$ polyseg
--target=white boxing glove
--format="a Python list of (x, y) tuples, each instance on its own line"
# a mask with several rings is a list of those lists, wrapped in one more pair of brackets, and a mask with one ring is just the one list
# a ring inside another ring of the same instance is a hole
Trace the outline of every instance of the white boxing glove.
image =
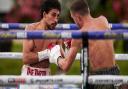
[(45, 59), (48, 59), (49, 57), (50, 51), (51, 50), (48, 49), (38, 52), (38, 60), (41, 61)]
[(49, 58), (49, 62), (52, 63), (56, 63), (54, 64), (58, 65), (58, 58), (61, 57), (60, 46), (61, 45), (55, 45), (55, 46), (51, 48)]

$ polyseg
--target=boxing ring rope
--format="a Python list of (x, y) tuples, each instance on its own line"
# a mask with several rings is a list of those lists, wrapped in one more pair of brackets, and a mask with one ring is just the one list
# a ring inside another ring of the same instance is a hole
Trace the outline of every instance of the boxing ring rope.
[(40, 30), (32, 31), (18, 31), (20, 30), (14, 31), (0, 31), (0, 40), (9, 39), (64, 39), (68, 38), (79, 39), (83, 38), (81, 39), (89, 39), (98, 40), (103, 39), (101, 40), (105, 39), (109, 39), (124, 40), (128, 40), (128, 29), (124, 30), (116, 30), (110, 31), (112, 30), (106, 31), (102, 31), (88, 32), (72, 31), (61, 30), (57, 30), (51, 31), (52, 30), (44, 31), (45, 30), (41, 31)]
[[(23, 76), (9, 75), (4, 75), (0, 76), (0, 86), (4, 85), (3, 86), (9, 85), (7, 86), (11, 85), (24, 84), (81, 84), (82, 82), (82, 76), (74, 75), (70, 76), (66, 75), (61, 75), (57, 76), (59, 75), (49, 76), (40, 76), (42, 77), (38, 76)], [(73, 81), (76, 80), (78, 81)]]
[[(33, 84), (82, 84), (83, 79), (82, 76), (78, 75), (61, 75), (57, 76), (59, 75), (49, 76), (40, 76), (42, 77), (38, 76), (25, 76), (9, 75), (1, 75), (0, 78), (0, 86), (10, 86), (14, 85), (14, 86), (18, 84), (30, 84), (28, 85)], [(105, 85), (112, 84), (116, 85), (121, 84), (128, 84), (128, 76), (111, 75), (110, 75), (91, 75), (88, 77), (89, 79), (88, 83), (91, 84), (95, 84), (99, 85), (103, 84)]]
[[(0, 23), (0, 28), (3, 29), (25, 29), (26, 25), (31, 24), (29, 23)], [(64, 24), (66, 23), (60, 24), (61, 23), (57, 24), (56, 29), (62, 29), (67, 30), (65, 29), (70, 30), (76, 30), (80, 28), (75, 24), (72, 23), (68, 24)], [(112, 29), (128, 29), (128, 24), (126, 23), (109, 23), (109, 27)]]
[(91, 84), (99, 84), (97, 85), (103, 84), (107, 85), (108, 84), (112, 84), (116, 85), (121, 84), (128, 84), (128, 76), (112, 75), (93, 75), (95, 76), (92, 75), (90, 76), (89, 77), (89, 81), (87, 81)]
[[(9, 58), (10, 59), (22, 59), (23, 55), (21, 52), (1, 52), (0, 55), (0, 59), (4, 58), (3, 59)], [(128, 60), (128, 54), (115, 54), (115, 59), (118, 60)], [(79, 53), (77, 54), (75, 59), (78, 60), (80, 60), (80, 55), (82, 54)]]
[[(93, 32), (88, 32), (70, 31), (60, 31), (54, 30), (56, 31), (0, 31), (0, 38), (1, 40), (6, 39), (63, 39), (67, 38), (80, 39), (82, 38), (83, 40), (86, 39), (116, 39), (118, 40), (123, 39), (128, 40), (128, 31), (126, 30), (125, 30), (103, 31), (97, 32), (99, 31)], [(107, 75), (103, 75), (87, 76), (86, 73), (85, 73), (80, 76), (74, 76), (74, 78), (72, 76), (66, 77), (60, 76), (56, 76), (56, 78), (53, 76), (44, 76), (44, 78), (40, 77), (36, 77), (38, 78), (31, 76), (33, 77), (19, 76), (21, 77), (13, 76), (0, 76), (0, 85), (18, 84), (31, 84), (30, 81), (31, 80), (33, 84), (36, 83), (38, 84), (39, 83), (43, 84), (44, 82), (49, 81), (51, 83), (58, 83), (59, 80), (60, 82), (68, 84), (66, 83), (76, 83), (77, 85), (77, 81), (80, 83), (84, 83), (86, 82), (93, 84), (108, 84), (110, 83), (115, 85), (116, 84), (128, 84), (128, 76), (123, 76)], [(83, 77), (83, 75), (88, 77), (87, 81), (85, 77)], [(83, 63), (88, 63), (86, 61), (85, 58)], [(84, 68), (85, 71), (85, 72), (87, 71), (86, 69), (88, 68)], [(87, 64), (85, 64), (85, 66), (83, 67), (87, 67)], [(78, 80), (76, 81), (73, 79)], [(85, 85), (87, 84), (83, 84)], [(43, 80), (44, 79), (46, 80)], [(37, 81), (38, 80), (40, 81)], [(55, 81), (56, 80), (58, 81)]]

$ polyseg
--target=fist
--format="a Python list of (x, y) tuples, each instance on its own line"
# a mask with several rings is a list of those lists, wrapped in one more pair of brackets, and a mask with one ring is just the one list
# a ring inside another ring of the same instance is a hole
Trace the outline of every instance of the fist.
[(51, 47), (50, 51), (49, 55), (50, 53), (49, 58), (49, 62), (52, 63), (56, 63), (54, 64), (58, 65), (57, 61), (58, 63), (58, 58), (61, 57), (60, 45), (56, 45), (52, 47)]
[(65, 39), (64, 42), (66, 48), (70, 48), (71, 46), (71, 39)]

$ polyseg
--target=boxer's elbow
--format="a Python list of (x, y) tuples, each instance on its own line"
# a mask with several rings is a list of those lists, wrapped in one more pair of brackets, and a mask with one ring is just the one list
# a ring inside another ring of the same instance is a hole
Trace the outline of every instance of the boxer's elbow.
[(24, 56), (23, 54), (23, 61), (22, 59), (23, 64), (30, 64), (29, 57), (29, 56), (25, 54)]

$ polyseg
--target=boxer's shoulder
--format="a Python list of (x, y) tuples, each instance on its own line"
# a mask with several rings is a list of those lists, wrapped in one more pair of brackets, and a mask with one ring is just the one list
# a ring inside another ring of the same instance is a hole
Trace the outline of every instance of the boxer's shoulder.
[(32, 30), (36, 29), (39, 24), (39, 22), (35, 22), (35, 23), (28, 24), (25, 29), (28, 30)]
[(95, 23), (99, 26), (97, 27), (101, 27), (99, 29), (105, 30), (109, 29), (109, 25), (108, 21), (106, 17), (101, 15), (101, 16), (98, 17), (96, 21), (98, 23)]
[(99, 16), (98, 20), (102, 21), (100, 22), (103, 23), (108, 24), (108, 21), (106, 17), (102, 15), (100, 16)]

